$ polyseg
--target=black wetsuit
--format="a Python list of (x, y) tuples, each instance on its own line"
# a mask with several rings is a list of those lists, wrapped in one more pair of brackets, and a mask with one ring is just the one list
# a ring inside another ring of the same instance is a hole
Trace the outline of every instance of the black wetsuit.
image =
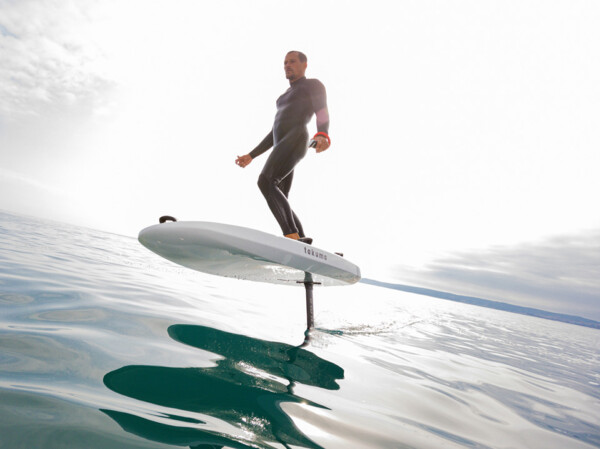
[(327, 134), (329, 125), (325, 88), (321, 82), (315, 79), (307, 79), (304, 76), (291, 84), (290, 88), (277, 99), (277, 110), (273, 128), (256, 148), (249, 153), (253, 159), (273, 147), (258, 180), (258, 185), (281, 228), (284, 235), (297, 233), (304, 238), (304, 231), (298, 218), (291, 208), (287, 199), (292, 183), (294, 166), (306, 155), (309, 137), (307, 126), (313, 114), (317, 114), (317, 131)]

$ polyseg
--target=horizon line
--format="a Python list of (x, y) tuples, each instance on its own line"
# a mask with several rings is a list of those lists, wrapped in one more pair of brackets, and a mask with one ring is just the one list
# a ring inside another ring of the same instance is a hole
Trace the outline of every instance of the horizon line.
[(462, 295), (426, 288), (388, 282), (380, 281), (373, 279), (363, 278), (358, 282), (376, 286), (426, 296), (488, 308), (555, 321), (582, 326), (595, 329), (600, 329), (600, 322), (598, 321), (574, 315), (570, 315), (523, 306), (471, 296)]

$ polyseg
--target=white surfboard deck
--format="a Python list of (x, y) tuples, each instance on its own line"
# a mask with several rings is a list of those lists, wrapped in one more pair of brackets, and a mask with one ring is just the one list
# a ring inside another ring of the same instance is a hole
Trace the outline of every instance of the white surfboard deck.
[(218, 223), (193, 221), (178, 221), (159, 224), (143, 229), (139, 234), (138, 240), (146, 247), (157, 254), (173, 262), (201, 272), (228, 277), (270, 283), (302, 286), (304, 282), (312, 282), (326, 286), (352, 284), (358, 282), (361, 276), (359, 267), (339, 255), (287, 238), (244, 227)]

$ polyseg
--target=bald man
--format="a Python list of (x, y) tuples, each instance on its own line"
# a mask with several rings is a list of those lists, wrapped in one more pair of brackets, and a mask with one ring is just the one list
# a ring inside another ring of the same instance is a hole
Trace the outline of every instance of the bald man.
[(243, 168), (251, 163), (253, 159), (273, 148), (258, 179), (258, 185), (285, 236), (297, 240), (310, 244), (313, 240), (306, 237), (300, 221), (288, 202), (288, 197), (292, 182), (295, 165), (307, 154), (309, 135), (307, 126), (312, 116), (316, 114), (317, 133), (313, 137), (310, 145), (315, 147), (317, 153), (327, 150), (331, 142), (328, 135), (329, 121), (325, 88), (319, 80), (306, 78), (307, 58), (301, 51), (291, 51), (286, 54), (284, 62), (285, 75), (291, 86), (277, 99), (277, 111), (272, 129), (262, 141), (248, 154), (237, 157), (236, 164)]

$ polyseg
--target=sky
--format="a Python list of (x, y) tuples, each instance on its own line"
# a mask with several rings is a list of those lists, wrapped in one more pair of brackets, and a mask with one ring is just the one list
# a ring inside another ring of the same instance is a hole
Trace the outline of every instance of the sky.
[[(591, 242), (585, 266), (600, 268), (598, 195), (600, 158), (600, 2), (591, 1), (341, 1), (187, 1), (0, 0), (0, 209), (133, 236), (166, 213), (182, 220), (217, 221), (280, 233), (255, 183), (266, 155), (242, 170), (233, 163), (237, 155), (248, 153), (271, 129), (277, 97), (289, 87), (282, 71), (285, 52), (299, 49), (309, 56), (307, 76), (320, 79), (327, 87), (332, 145), (324, 154), (310, 152), (297, 168), (289, 200), (318, 246), (345, 253), (370, 277), (382, 276), (408, 283), (418, 270), (442, 282), (441, 266), (461, 268), (462, 277), (455, 273), (454, 285), (460, 294), (478, 284), (466, 274), (498, 272), (495, 262), (510, 253), (516, 262), (507, 273), (515, 279), (533, 265), (534, 249), (553, 247), (553, 268), (539, 274), (539, 282), (579, 256), (580, 241)], [(586, 312), (599, 310), (600, 287), (594, 285), (581, 305)], [(577, 270), (559, 279), (565, 289), (582, 287)], [(511, 296), (522, 305), (544, 304), (541, 294), (534, 300), (524, 293)], [(478, 296), (503, 293), (483, 282)], [(489, 256), (487, 268), (470, 266), (484, 255)]]

